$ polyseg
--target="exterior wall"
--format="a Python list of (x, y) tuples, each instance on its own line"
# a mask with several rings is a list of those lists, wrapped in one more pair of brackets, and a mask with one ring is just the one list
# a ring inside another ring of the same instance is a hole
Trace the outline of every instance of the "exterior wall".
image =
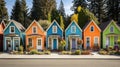
[[(86, 40), (86, 38), (89, 37), (90, 39), (90, 48), (92, 49), (94, 46), (94, 38), (97, 37), (98, 37), (98, 44), (100, 48), (101, 44), (100, 41), (101, 43), (101, 32), (96, 25), (92, 22), (85, 30), (83, 33), (84, 38), (83, 36), (84, 42), (84, 48), (86, 48), (86, 43), (87, 45)], [(90, 31), (91, 26), (94, 26), (94, 31), (92, 33), (91, 30)]]
[[(32, 42), (33, 46), (32, 48), (36, 49), (37, 47), (37, 38), (42, 38), (42, 49), (44, 49), (44, 46), (45, 42), (44, 44), (45, 40), (44, 42), (45, 38), (45, 34), (44, 33), (35, 22), (31, 25), (31, 26), (26, 32), (26, 48), (28, 44), (28, 38), (32, 38), (33, 42), (32, 40), (33, 44)], [(37, 34), (42, 35), (39, 37), (40, 36), (35, 36), (33, 35), (34, 36), (29, 36), (27, 35), (32, 35), (33, 34), (32, 31), (32, 27), (33, 27), (36, 26), (37, 28)]]
[[(46, 47), (47, 49), (49, 44), (48, 43), (48, 37), (51, 35), (58, 35), (61, 39), (63, 36), (63, 32), (58, 25), (56, 21), (53, 21), (53, 22), (49, 28), (46, 32), (47, 36), (46, 34)], [(52, 30), (53, 25), (54, 26), (57, 26), (57, 33), (53, 33)]]
[[(108, 34), (112, 33), (110, 31), (111, 24), (114, 28), (114, 32), (115, 34), (119, 34), (118, 38), (119, 38), (120, 41), (120, 32), (118, 28), (117, 28), (113, 22), (106, 28), (107, 29), (103, 31), (102, 35), (103, 39), (102, 38), (103, 48), (106, 48), (106, 40), (107, 34)], [(114, 46), (114, 37), (112, 36), (110, 36), (110, 46)]]
[[(10, 26), (14, 26), (15, 28), (15, 33), (13, 33), (18, 35), (18, 37), (22, 38), (21, 34), (22, 34), (18, 29), (13, 22), (10, 22), (9, 26), (5, 29), (3, 39), (4, 39), (3, 44), (4, 42), (3, 49), (5, 52), (7, 49), (6, 42), (5, 44), (6, 40), (5, 37), (7, 36), (4, 36), (10, 34), (9, 30), (10, 32)], [(12, 43), (13, 45), (13, 37), (10, 37), (12, 41), (11, 45)], [(13, 48), (15, 47), (14, 45)]]
[[(79, 35), (79, 38), (83, 39), (82, 38), (82, 32), (79, 28), (75, 23), (76, 22), (72, 22), (72, 24), (68, 27), (70, 28), (67, 28), (66, 32), (65, 30), (65, 35), (66, 45), (66, 49), (68, 49), (69, 42), (68, 41), (68, 36), (71, 35)], [(71, 27), (74, 26), (76, 27), (76, 32), (74, 33), (71, 32)]]

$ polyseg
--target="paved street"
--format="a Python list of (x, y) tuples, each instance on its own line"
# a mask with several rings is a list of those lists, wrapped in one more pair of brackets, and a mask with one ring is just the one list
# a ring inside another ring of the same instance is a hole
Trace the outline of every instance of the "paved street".
[(119, 67), (120, 65), (120, 60), (97, 60), (93, 59), (95, 60), (89, 59), (0, 59), (0, 67)]

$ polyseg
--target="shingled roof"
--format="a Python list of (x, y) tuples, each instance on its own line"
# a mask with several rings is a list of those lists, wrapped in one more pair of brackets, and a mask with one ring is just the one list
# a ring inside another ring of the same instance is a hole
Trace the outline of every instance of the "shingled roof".
[(25, 27), (20, 23), (14, 20), (10, 20), (10, 22), (13, 22), (20, 31), (23, 32), (25, 31)]

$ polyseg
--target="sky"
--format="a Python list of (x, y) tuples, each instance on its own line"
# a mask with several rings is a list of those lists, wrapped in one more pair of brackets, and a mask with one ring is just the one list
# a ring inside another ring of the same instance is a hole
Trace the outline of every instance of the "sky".
[[(69, 9), (72, 7), (72, 1), (74, 0), (63, 0), (65, 11), (66, 14), (69, 15), (73, 13), (74, 12)], [(11, 13), (13, 6), (15, 2), (15, 0), (5, 0), (7, 9), (8, 11), (9, 17), (11, 14)], [(29, 9), (29, 12), (32, 7), (32, 0), (26, 0), (27, 5)], [(61, 0), (56, 0), (57, 4), (57, 8), (58, 8)]]

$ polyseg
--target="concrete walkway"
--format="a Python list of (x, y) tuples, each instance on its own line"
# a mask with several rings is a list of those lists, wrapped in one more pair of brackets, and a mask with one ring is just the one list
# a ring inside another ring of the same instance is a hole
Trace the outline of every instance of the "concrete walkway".
[(120, 56), (110, 55), (100, 55), (96, 53), (98, 52), (93, 52), (92, 54), (94, 55), (58, 55), (57, 53), (53, 53), (49, 55), (13, 55), (6, 53), (4, 53), (0, 54), (0, 59), (4, 59), (11, 58), (15, 59), (19, 58), (23, 59), (22, 58), (24, 59), (25, 58), (40, 58), (40, 59), (44, 58), (48, 59), (46, 58), (62, 58), (60, 59), (65, 58), (69, 58), (70, 59), (74, 58), (87, 59), (120, 59)]

